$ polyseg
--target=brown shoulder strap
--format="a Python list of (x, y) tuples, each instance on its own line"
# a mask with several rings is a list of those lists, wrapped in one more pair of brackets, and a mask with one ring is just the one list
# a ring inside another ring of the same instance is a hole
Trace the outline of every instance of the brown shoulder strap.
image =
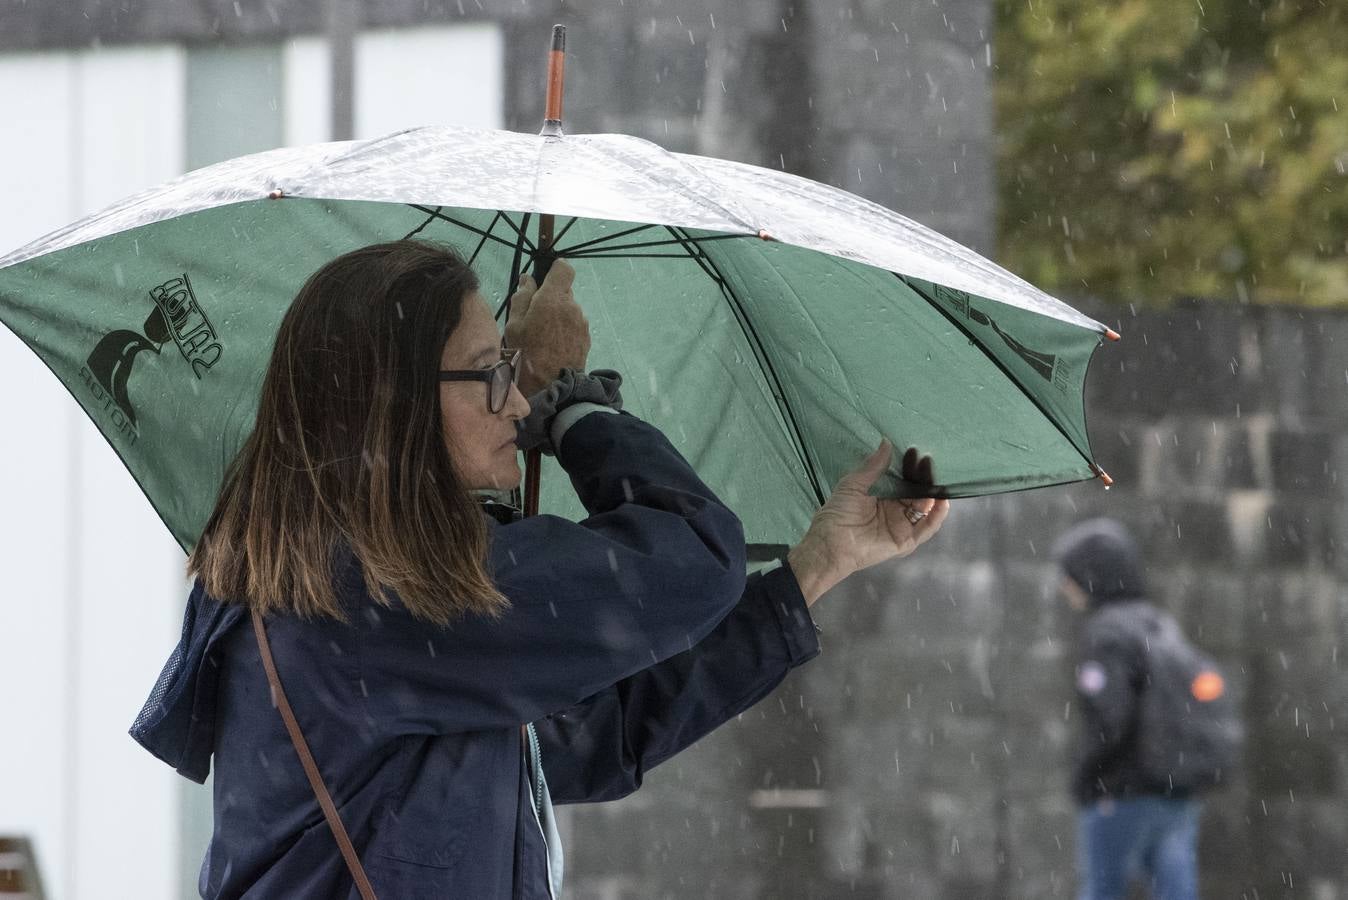
[(254, 610), (251, 614), (255, 634), (271, 690), (273, 702), (283, 719), (293, 745), (300, 759), (311, 786), (363, 900), (378, 900), (366, 875), (327, 789), (282, 687), (271, 652), (264, 624), (260, 615)]

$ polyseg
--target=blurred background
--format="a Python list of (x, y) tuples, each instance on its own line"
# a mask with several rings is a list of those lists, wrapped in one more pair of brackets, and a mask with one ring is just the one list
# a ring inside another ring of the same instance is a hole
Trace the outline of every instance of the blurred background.
[[(1142, 539), (1153, 594), (1226, 669), (1241, 698), (1250, 737), (1238, 781), (1208, 803), (1200, 844), (1205, 896), (1348, 898), (1348, 677), (1340, 660), (1348, 616), (1348, 15), (1340, 4), (1286, 0), (662, 0), (0, 0), (0, 255), (121, 197), (207, 163), (280, 145), (362, 137), (432, 122), (537, 131), (550, 24), (568, 24), (567, 130), (635, 133), (669, 148), (786, 169), (867, 196), (971, 246), (1121, 332), (1123, 340), (1098, 352), (1089, 380), (1095, 456), (1116, 480), (958, 503), (940, 537), (915, 557), (850, 579), (816, 606), (825, 653), (756, 708), (651, 774), (643, 791), (619, 803), (565, 811), (569, 896), (581, 900), (674, 897), (1036, 898), (1074, 895), (1074, 811), (1066, 780), (1077, 724), (1072, 711), (1073, 617), (1057, 597), (1047, 551), (1058, 532), (1087, 515), (1116, 515)], [(177, 636), (185, 592), (181, 553), (96, 430), (27, 348), (0, 331), (0, 571), (0, 833), (31, 839), (49, 898), (191, 898), (210, 821), (210, 791), (181, 779), (125, 736)]]

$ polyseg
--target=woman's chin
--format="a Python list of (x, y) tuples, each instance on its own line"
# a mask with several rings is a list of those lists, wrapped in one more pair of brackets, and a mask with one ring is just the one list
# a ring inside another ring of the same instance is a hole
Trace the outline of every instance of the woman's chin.
[(498, 490), (513, 490), (519, 487), (522, 481), (522, 472), (517, 461), (513, 461), (508, 467), (503, 467), (500, 476), (500, 482)]
[(464, 479), (469, 484), (468, 489), (476, 491), (492, 491), (499, 492), (513, 490), (519, 487), (522, 481), (522, 472), (517, 461), (501, 464), (495, 471), (481, 473), (476, 477), (470, 476)]

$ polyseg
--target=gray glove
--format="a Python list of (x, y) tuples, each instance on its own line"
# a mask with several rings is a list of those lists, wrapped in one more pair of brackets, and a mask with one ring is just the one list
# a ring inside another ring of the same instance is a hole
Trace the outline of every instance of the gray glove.
[(623, 379), (617, 371), (602, 369), (586, 373), (571, 369), (563, 369), (557, 378), (546, 387), (529, 398), (531, 411), (527, 417), (517, 423), (517, 445), (522, 450), (538, 449), (548, 455), (555, 455), (556, 449), (552, 446), (551, 425), (558, 412), (576, 403), (585, 402), (600, 404), (621, 411), (622, 403), (620, 388)]

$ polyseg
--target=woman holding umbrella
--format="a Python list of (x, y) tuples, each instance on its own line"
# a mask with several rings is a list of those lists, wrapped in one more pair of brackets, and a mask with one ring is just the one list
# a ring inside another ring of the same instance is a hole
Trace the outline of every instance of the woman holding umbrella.
[[(538, 290), (526, 278), (514, 300), (506, 350), (472, 272), (454, 253), (437, 245), (403, 240), (352, 251), (324, 266), (301, 288), (277, 335), (253, 433), (241, 449), (188, 567), (196, 578), (179, 644), (131, 734), (185, 776), (204, 781), (214, 757), (214, 833), (198, 884), (205, 897), (549, 897), (560, 887), (561, 862), (548, 795), (560, 802), (609, 799), (635, 790), (644, 772), (765, 696), (789, 670), (819, 652), (807, 609), (829, 586), (859, 568), (911, 552), (941, 527), (946, 501), (878, 501), (866, 491), (890, 461), (887, 443), (844, 479), (782, 567), (747, 580), (740, 524), (657, 430), (621, 410), (617, 373), (585, 373), (589, 329), (570, 291), (573, 271), (559, 261)], [(555, 455), (590, 514), (580, 524), (547, 515), (501, 524), (484, 514), (473, 492), (513, 488), (519, 482), (518, 449), (536, 443)], [(911, 450), (904, 463), (917, 476), (917, 455)]]

